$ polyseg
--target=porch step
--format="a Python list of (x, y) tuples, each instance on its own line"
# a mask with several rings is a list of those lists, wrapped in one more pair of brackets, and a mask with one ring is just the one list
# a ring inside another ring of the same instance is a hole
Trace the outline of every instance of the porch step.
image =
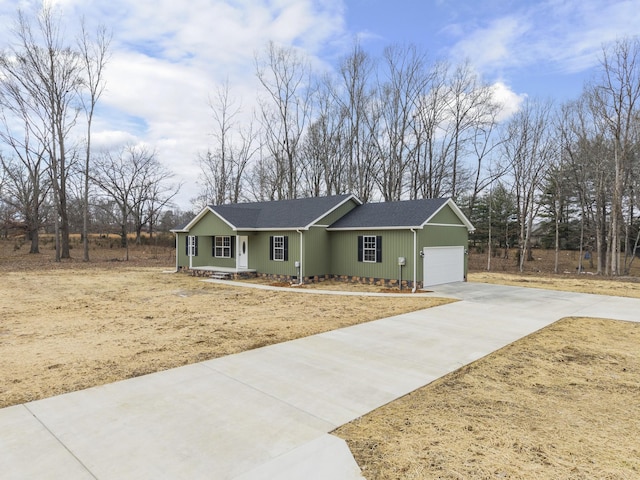
[(231, 274), (227, 272), (213, 272), (210, 277), (213, 279), (224, 280), (229, 278)]

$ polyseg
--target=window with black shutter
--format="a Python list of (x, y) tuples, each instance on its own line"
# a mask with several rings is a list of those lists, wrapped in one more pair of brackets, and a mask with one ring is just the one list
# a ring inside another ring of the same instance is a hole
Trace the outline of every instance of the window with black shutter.
[(382, 262), (382, 236), (362, 235), (358, 237), (358, 262), (377, 263)]
[(187, 256), (198, 256), (198, 237), (196, 236), (187, 236), (186, 247), (186, 252)]
[(288, 261), (288, 236), (270, 236), (270, 260), (279, 261)]

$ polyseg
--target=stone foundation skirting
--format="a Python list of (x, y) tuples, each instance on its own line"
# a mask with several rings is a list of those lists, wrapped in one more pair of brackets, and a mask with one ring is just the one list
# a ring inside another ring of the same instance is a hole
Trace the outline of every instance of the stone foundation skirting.
[[(399, 283), (398, 279), (390, 279), (370, 277), (337, 275), (332, 278), (338, 281), (343, 281), (349, 283), (354, 283), (379, 286), (389, 288), (399, 288)], [(404, 279), (402, 281), (402, 288), (413, 288), (413, 281)], [(422, 288), (422, 282), (417, 282), (417, 288)]]
[[(321, 283), (325, 281), (332, 280), (348, 283), (354, 283), (370, 285), (374, 285), (387, 288), (398, 288), (399, 284), (398, 279), (390, 279), (370, 277), (325, 274), (324, 275), (306, 276), (303, 279), (303, 283)], [(277, 283), (287, 283), (294, 284), (299, 283), (298, 277), (294, 275), (274, 274), (251, 272), (238, 272), (234, 273), (229, 273), (228, 279), (237, 279), (260, 278), (268, 280)], [(193, 276), (210, 277), (214, 270), (199, 270), (201, 269), (191, 270), (187, 267), (180, 267), (179, 271), (186, 272)], [(408, 289), (413, 288), (413, 281), (404, 279), (402, 281), (402, 289)], [(422, 281), (417, 282), (417, 288), (422, 288)]]
[[(214, 269), (191, 269), (185, 266), (183, 267), (179, 267), (178, 271), (182, 273), (186, 273), (192, 276), (201, 277), (211, 277), (214, 272), (219, 272)], [(234, 280), (256, 278), (257, 276), (256, 272), (226, 272), (228, 276), (226, 278), (230, 280)]]
[[(303, 279), (303, 283), (321, 283), (325, 281), (331, 280), (349, 283), (354, 283), (372, 285), (388, 288), (398, 288), (399, 284), (398, 279), (389, 279), (369, 277), (338, 275), (324, 274), (326, 275), (306, 276)], [(258, 273), (256, 276), (280, 283), (298, 283), (298, 277), (290, 275), (282, 275)], [(413, 281), (402, 279), (402, 289), (408, 289), (413, 287)], [(422, 282), (417, 282), (417, 287), (422, 289)]]

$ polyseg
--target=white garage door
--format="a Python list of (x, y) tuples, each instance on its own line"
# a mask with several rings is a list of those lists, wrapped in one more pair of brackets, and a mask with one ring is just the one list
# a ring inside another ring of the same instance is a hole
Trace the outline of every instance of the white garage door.
[(423, 284), (425, 287), (464, 280), (464, 247), (460, 246), (452, 247), (425, 247), (423, 263), (424, 267), (424, 280)]

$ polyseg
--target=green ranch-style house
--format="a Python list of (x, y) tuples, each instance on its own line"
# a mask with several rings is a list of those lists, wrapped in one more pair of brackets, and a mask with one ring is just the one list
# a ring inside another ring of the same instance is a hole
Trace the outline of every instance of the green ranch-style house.
[(468, 235), (475, 228), (451, 199), (430, 199), (364, 204), (352, 194), (276, 201), (207, 206), (185, 226), (172, 230), (176, 236), (176, 269), (211, 275), (216, 278), (252, 276), (265, 276), (275, 280), (299, 283), (322, 281), (331, 278), (349, 281), (393, 286), (398, 284), (415, 289), (440, 284), (466, 280)]

